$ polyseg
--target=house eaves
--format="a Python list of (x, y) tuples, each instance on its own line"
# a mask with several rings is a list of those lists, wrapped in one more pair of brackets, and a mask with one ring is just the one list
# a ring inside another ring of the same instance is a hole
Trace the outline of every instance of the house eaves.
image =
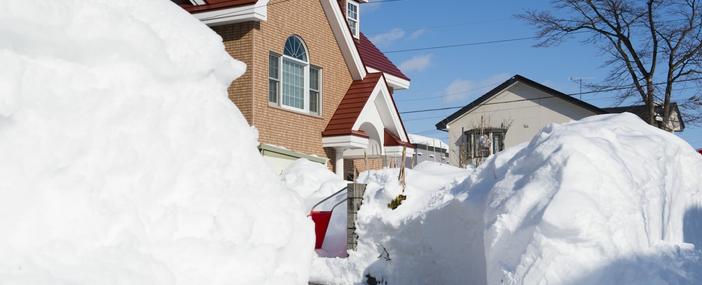
[(596, 114), (607, 114), (608, 112), (600, 108), (549, 87), (517, 74), (486, 93), (474, 101), (438, 122), (435, 126), (438, 130), (447, 131), (447, 125), (464, 114), (470, 112), (492, 98), (516, 83), (522, 83), (532, 87), (545, 93), (549, 94), (587, 110), (594, 112)]
[(251, 21), (267, 21), (267, 7), (269, 0), (208, 0), (186, 1), (176, 1), (183, 9), (189, 12), (198, 19), (209, 26), (214, 26)]

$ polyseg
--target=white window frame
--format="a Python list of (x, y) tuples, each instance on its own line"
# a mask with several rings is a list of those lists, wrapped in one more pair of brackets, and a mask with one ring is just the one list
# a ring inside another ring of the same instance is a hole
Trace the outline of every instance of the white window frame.
[[(282, 73), (280, 69), (281, 69), (281, 60), (282, 55), (279, 54), (274, 52), (269, 52), (269, 66), (271, 63), (271, 55), (275, 55), (277, 58), (277, 78), (274, 78), (270, 77), (270, 65), (268, 68), (268, 74), (269, 72), (268, 80), (269, 80), (268, 84), (269, 88), (268, 99), (268, 103), (271, 105), (280, 105), (282, 87), (281, 89), (282, 82), (282, 78), (281, 77)], [(270, 98), (270, 89), (271, 87), (270, 80), (273, 80), (277, 82), (276, 87), (276, 101), (271, 103)]]
[[(309, 110), (309, 63), (283, 54), (279, 60), (281, 82), (280, 86), (281, 90), (280, 97), (279, 106), (283, 108), (300, 112), (310, 113)], [(282, 93), (284, 92), (285, 79), (283, 70), (284, 68), (282, 63), (287, 60), (301, 65), (303, 65), (303, 108), (298, 108), (294, 106), (285, 105), (283, 98), (286, 95)]]
[[(322, 104), (323, 76), (323, 70), (321, 67), (314, 65), (310, 65), (310, 69), (313, 66), (317, 71), (318, 79), (317, 77), (318, 84), (318, 88), (319, 89), (313, 90), (317, 92), (318, 96), (317, 101), (318, 106), (317, 107), (317, 112), (312, 112), (308, 107), (308, 113), (309, 111), (312, 115), (313, 114), (321, 116), (323, 107), (322, 109), (323, 104)], [(310, 86), (308, 89), (308, 93), (312, 90)], [(307, 80), (308, 84), (311, 79), (311, 77)], [(311, 96), (308, 96), (308, 100), (311, 99)], [(311, 76), (311, 72), (310, 75)]]
[[(350, 27), (351, 29), (352, 35), (357, 39), (359, 38), (360, 32), (360, 3), (356, 1), (352, 0), (347, 0), (346, 3), (346, 18), (347, 24), (350, 20), (355, 23), (355, 27)], [(349, 9), (349, 5), (351, 5), (355, 6), (356, 10), (356, 19), (351, 18), (350, 16)]]
[[(269, 54), (274, 54), (278, 56), (278, 67), (277, 102), (271, 102), (267, 98), (269, 105), (276, 106), (284, 109), (316, 116), (322, 116), (323, 108), (323, 69), (318, 66), (314, 66), (318, 71), (318, 95), (318, 111), (313, 113), (310, 109), (310, 80), (311, 75), (310, 70), (311, 66), (310, 60), (309, 51), (304, 41), (300, 38), (305, 50), (307, 62), (284, 54), (285, 52), (279, 54), (279, 53), (271, 51)], [(283, 103), (284, 91), (283, 87), (285, 83), (283, 62), (287, 60), (304, 66), (303, 71), (303, 90), (303, 108), (298, 108), (294, 106), (290, 106)]]

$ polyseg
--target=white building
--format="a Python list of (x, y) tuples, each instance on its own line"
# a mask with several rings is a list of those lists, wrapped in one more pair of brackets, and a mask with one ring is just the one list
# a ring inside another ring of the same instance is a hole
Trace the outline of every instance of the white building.
[(560, 123), (581, 119), (588, 116), (608, 113), (602, 109), (543, 85), (519, 75), (515, 75), (511, 78), (448, 117), (436, 124), (437, 129), (448, 131), (450, 164), (458, 166), (464, 166), (468, 164), (478, 164), (486, 157), (503, 149), (530, 140), (536, 132), (550, 123)]

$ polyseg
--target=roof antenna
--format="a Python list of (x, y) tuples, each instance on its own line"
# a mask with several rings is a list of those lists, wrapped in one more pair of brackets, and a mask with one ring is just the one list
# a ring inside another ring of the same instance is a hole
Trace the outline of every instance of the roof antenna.
[(590, 80), (594, 78), (590, 77), (577, 77), (571, 76), (570, 79), (572, 81), (579, 84), (579, 91), (578, 96), (579, 94), (579, 99), (582, 100), (582, 89), (583, 81), (586, 80)]

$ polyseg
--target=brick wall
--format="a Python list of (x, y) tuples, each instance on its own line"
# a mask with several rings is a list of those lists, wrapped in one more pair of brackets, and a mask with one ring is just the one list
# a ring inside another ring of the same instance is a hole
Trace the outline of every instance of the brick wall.
[[(243, 113), (248, 122), (259, 129), (259, 139), (261, 143), (282, 146), (296, 152), (328, 158), (330, 171), (334, 169), (334, 150), (322, 148), (322, 133), (352, 82), (352, 78), (335, 37), (319, 0), (296, 0), (268, 6), (268, 20), (260, 23), (250, 22), (213, 27), (213, 30), (222, 36), (226, 49), (233, 57), (246, 63), (247, 69), (244, 75), (233, 82), (229, 89), (229, 97)], [(269, 105), (268, 100), (268, 58), (270, 50), (281, 55), (285, 41), (290, 35), (299, 35), (308, 47), (308, 56), (311, 64), (322, 68), (322, 109), (320, 117), (296, 112)], [(373, 164), (378, 168), (382, 168), (382, 158)], [(346, 0), (339, 0), (343, 10)]]
[[(268, 6), (268, 21), (262, 22), (254, 34), (253, 77), (253, 103), (254, 109), (253, 124), (260, 130), (260, 142), (283, 146), (294, 151), (334, 159), (333, 152), (324, 151), (321, 134), (352, 82), (352, 78), (335, 37), (319, 0), (296, 0)], [(285, 41), (290, 35), (299, 35), (308, 47), (308, 56), (311, 64), (322, 68), (322, 112), (319, 117), (282, 109), (268, 104), (268, 58), (270, 50), (282, 55)]]
[(236, 24), (211, 27), (216, 32), (222, 37), (227, 52), (237, 59), (243, 62), (247, 65), (247, 69), (244, 74), (233, 82), (228, 89), (229, 97), (236, 105), (250, 124), (253, 122), (253, 72), (252, 68), (254, 52), (253, 49), (253, 42), (255, 29), (259, 24), (254, 22), (248, 22)]

